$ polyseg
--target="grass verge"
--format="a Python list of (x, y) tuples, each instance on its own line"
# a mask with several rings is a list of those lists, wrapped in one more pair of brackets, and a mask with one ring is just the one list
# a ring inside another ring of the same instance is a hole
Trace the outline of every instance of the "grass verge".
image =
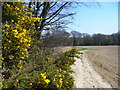
[(81, 48), (77, 49), (77, 51), (81, 51), (88, 50), (92, 50), (94, 49), (86, 48)]

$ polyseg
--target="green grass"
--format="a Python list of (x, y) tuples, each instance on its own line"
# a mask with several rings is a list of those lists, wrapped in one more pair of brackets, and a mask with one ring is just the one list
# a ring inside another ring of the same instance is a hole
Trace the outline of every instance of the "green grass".
[(84, 48), (79, 48), (81, 49), (77, 49), (77, 51), (81, 51), (88, 50), (92, 50), (94, 49)]

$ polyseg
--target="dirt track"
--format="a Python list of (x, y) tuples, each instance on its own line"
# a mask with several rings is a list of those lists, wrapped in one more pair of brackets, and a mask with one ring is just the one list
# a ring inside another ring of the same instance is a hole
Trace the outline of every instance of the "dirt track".
[(107, 80), (102, 79), (102, 78), (99, 74), (99, 73), (94, 70), (91, 66), (88, 61), (88, 57), (87, 59), (86, 55), (82, 54), (84, 55), (81, 55), (82, 59), (76, 58), (74, 59), (76, 60), (75, 65), (72, 65), (72, 70), (75, 72), (71, 74), (73, 75), (75, 81), (74, 82), (75, 87), (76, 85), (76, 88), (112, 88), (110, 84), (107, 82), (105, 81)]
[(102, 79), (106, 80), (113, 88), (118, 88), (118, 46), (80, 46), (76, 48), (89, 48), (94, 50), (86, 51), (84, 54), (86, 57), (89, 63), (95, 71), (99, 73), (102, 77)]

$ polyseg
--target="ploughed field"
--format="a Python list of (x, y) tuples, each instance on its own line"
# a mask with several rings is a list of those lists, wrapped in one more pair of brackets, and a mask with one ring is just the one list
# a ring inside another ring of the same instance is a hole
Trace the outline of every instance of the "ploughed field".
[(91, 65), (93, 69), (99, 73), (102, 77), (104, 79), (109, 83), (110, 83), (110, 85), (114, 88), (118, 88), (118, 46), (77, 46), (77, 49), (84, 48), (88, 48), (88, 49), (84, 54), (87, 56), (88, 60), (88, 61)]

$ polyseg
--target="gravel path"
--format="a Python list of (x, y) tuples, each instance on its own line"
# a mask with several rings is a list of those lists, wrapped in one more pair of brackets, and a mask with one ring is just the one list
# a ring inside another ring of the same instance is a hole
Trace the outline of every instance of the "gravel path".
[(103, 79), (102, 78), (100, 75), (101, 74), (99, 74), (92, 68), (87, 59), (85, 55), (84, 54), (82, 55), (78, 55), (82, 57), (82, 59), (76, 58), (74, 59), (76, 60), (75, 65), (73, 65), (71, 66), (74, 72), (75, 73), (72, 73), (73, 76), (75, 81), (74, 82), (74, 83), (77, 89), (78, 88), (112, 88), (110, 84)]

